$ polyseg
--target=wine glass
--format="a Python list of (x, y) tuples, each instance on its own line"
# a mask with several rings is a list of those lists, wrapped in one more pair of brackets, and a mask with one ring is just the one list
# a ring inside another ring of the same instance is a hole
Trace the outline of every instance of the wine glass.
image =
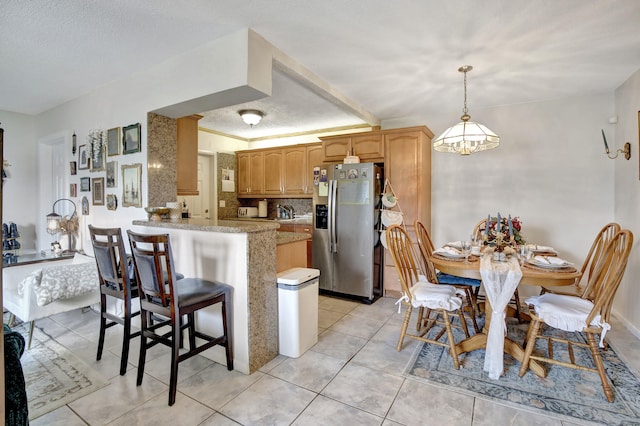
[(470, 256), (471, 246), (471, 242), (468, 240), (464, 240), (466, 241), (461, 241), (461, 244), (462, 252), (465, 258), (465, 262), (468, 262), (469, 254)]

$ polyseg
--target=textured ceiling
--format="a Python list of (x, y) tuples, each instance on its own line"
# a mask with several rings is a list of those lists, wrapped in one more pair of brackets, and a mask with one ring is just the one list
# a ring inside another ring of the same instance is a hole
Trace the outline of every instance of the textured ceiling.
[[(192, 48), (246, 27), (251, 29), (381, 120), (446, 113), (460, 115), (462, 100), (462, 78), (456, 68), (469, 63), (475, 67), (468, 77), (470, 113), (476, 108), (529, 102), (588, 93), (611, 92), (640, 67), (640, 0), (451, 0), (445, 1), (385, 0), (272, 0), (268, 1), (174, 0), (137, 1), (125, 0), (31, 0), (2, 2), (0, 17), (0, 109), (35, 115), (137, 71), (143, 70)], [(290, 87), (269, 100), (261, 100), (268, 115), (260, 125), (276, 133), (341, 126), (344, 121), (362, 122), (356, 118), (330, 109), (336, 107), (311, 95), (304, 87), (277, 74), (283, 87)], [(230, 120), (238, 120), (235, 107), (208, 117), (227, 133), (234, 133)]]

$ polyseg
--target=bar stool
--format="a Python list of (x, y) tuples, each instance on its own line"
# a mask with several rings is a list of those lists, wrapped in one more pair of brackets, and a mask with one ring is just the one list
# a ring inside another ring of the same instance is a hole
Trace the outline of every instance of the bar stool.
[[(132, 299), (138, 298), (138, 288), (128, 271), (127, 260), (120, 228), (99, 228), (89, 225), (88, 227), (96, 261), (100, 286), (100, 329), (96, 360), (101, 360), (104, 344), (105, 330), (119, 323), (124, 326), (120, 371), (120, 375), (125, 375), (127, 367), (130, 340), (140, 335), (140, 331), (131, 333), (131, 318), (140, 314), (140, 310), (132, 312)], [(123, 301), (123, 315), (121, 316), (107, 312), (107, 295)]]
[[(176, 396), (178, 369), (179, 363), (216, 345), (225, 346), (227, 370), (233, 370), (232, 335), (231, 331), (232, 317), (232, 287), (226, 284), (195, 278), (184, 278), (177, 283), (169, 235), (144, 235), (127, 230), (140, 294), (141, 322), (142, 328), (137, 380), (137, 386), (142, 384), (147, 349), (161, 343), (172, 349), (169, 395), (168, 406), (174, 405)], [(195, 329), (195, 312), (221, 302), (223, 330), (223, 336), (213, 337)], [(181, 332), (185, 327), (188, 331), (189, 350), (180, 354)], [(152, 315), (155, 319), (159, 316), (167, 319), (157, 322), (151, 321)], [(165, 326), (170, 326), (170, 331), (163, 334), (160, 329)], [(196, 347), (196, 337), (206, 342)], [(188, 323), (182, 324), (181, 317), (186, 315)], [(166, 271), (166, 281), (163, 276), (163, 270)]]

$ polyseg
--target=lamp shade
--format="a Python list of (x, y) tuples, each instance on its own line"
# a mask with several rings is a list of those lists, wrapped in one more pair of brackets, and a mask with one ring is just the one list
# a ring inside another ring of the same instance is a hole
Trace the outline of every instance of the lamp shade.
[(239, 115), (240, 115), (244, 122), (252, 127), (260, 122), (264, 115), (261, 111), (257, 110), (248, 109), (246, 110), (242, 110), (238, 111)]
[(47, 215), (47, 233), (54, 235), (60, 232), (61, 230), (61, 221), (62, 217), (58, 214), (54, 212), (53, 212)]
[(433, 146), (436, 151), (457, 153), (465, 155), (497, 147), (500, 142), (500, 137), (482, 124), (471, 121), (467, 121), (463, 120), (445, 131), (433, 141)]

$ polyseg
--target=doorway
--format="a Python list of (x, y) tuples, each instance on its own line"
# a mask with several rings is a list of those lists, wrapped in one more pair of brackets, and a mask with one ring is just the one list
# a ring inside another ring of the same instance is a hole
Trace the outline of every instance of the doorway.
[(199, 195), (195, 196), (182, 196), (180, 201), (185, 201), (192, 218), (197, 219), (217, 219), (217, 210), (215, 207), (217, 203), (215, 178), (216, 174), (215, 165), (215, 154), (203, 153), (198, 153), (197, 170), (198, 170), (197, 185)]

